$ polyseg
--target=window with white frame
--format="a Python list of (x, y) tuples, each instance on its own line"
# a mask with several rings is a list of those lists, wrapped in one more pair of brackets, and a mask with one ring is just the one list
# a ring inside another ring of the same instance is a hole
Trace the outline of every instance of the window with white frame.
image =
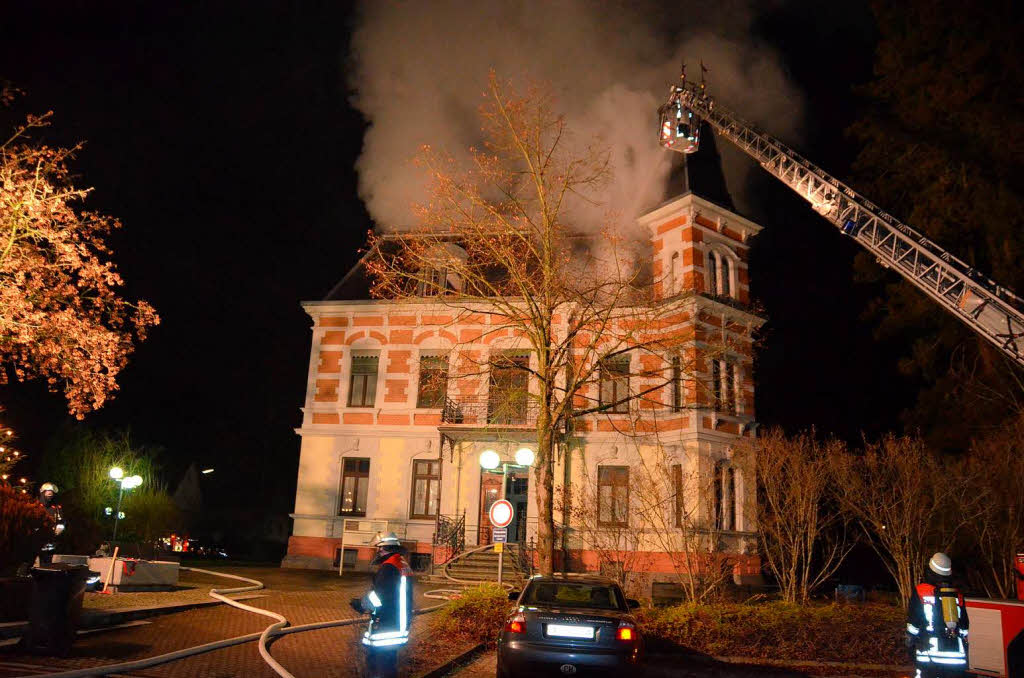
[(339, 493), (339, 503), (338, 514), (345, 516), (366, 516), (367, 500), (369, 481), (370, 459), (366, 458), (353, 458), (349, 457), (342, 460), (342, 469)]
[(629, 466), (598, 466), (598, 525), (604, 527), (628, 527), (629, 485)]
[(410, 517), (414, 519), (427, 519), (435, 517), (437, 513), (440, 491), (440, 460), (413, 460), (413, 476)]
[(377, 385), (379, 354), (354, 354), (351, 358), (349, 388), (347, 406), (352, 407), (374, 407)]
[(600, 366), (600, 383), (599, 404), (607, 407), (602, 411), (612, 413), (629, 413), (629, 383), (630, 361), (629, 356), (601, 360)]
[(434, 355), (426, 354), (420, 356), (419, 367), (419, 374), (417, 396), (417, 408), (443, 408), (447, 390), (448, 361), (446, 355)]

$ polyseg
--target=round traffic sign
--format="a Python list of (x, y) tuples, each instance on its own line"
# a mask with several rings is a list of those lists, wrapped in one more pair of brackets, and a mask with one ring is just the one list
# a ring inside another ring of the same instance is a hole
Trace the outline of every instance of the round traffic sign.
[(512, 521), (514, 514), (514, 510), (512, 504), (508, 501), (503, 499), (494, 502), (489, 509), (489, 518), (492, 525), (499, 528), (507, 527)]

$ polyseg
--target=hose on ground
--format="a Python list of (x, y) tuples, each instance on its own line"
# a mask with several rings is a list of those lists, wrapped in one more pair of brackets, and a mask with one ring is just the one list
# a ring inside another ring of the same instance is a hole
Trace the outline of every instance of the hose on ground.
[[(179, 569), (247, 582), (249, 586), (224, 589), (210, 589), (209, 596), (241, 610), (271, 617), (277, 620), (261, 632), (242, 635), (151, 657), (127, 662), (47, 674), (42, 674), (48, 678), (87, 678), (144, 669), (244, 643), (259, 641), (260, 656), (283, 678), (295, 678), (270, 655), (265, 643), (271, 638), (296, 633), (358, 624), (366, 621), (365, 617), (333, 620), (289, 627), (286, 618), (277, 613), (247, 605), (227, 597), (223, 594), (238, 594), (264, 589), (264, 584), (256, 580), (236, 575), (197, 568), (182, 567)], [(457, 593), (458, 589), (438, 589), (424, 593), (425, 598), (448, 600), (443, 596)], [(425, 614), (440, 609), (445, 603), (414, 610), (414, 615)]]

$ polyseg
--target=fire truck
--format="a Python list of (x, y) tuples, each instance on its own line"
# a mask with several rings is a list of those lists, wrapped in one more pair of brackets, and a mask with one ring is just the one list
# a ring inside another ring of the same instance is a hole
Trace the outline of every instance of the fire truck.
[[(896, 272), (993, 345), (1017, 365), (1024, 366), (1024, 355), (1020, 342), (1024, 336), (1024, 305), (1019, 297), (891, 215), (772, 136), (720, 106), (706, 92), (702, 65), (701, 83), (687, 81), (684, 67), (679, 83), (671, 85), (666, 103), (659, 110), (659, 143), (666, 149), (686, 154), (698, 151), (703, 123), (746, 153), (777, 179), (808, 201), (811, 207), (835, 227), (874, 255), (881, 265)], [(1016, 555), (1015, 568), (1018, 576), (1016, 601), (966, 598), (970, 621), (969, 670), (977, 675), (1024, 678), (1024, 553)]]

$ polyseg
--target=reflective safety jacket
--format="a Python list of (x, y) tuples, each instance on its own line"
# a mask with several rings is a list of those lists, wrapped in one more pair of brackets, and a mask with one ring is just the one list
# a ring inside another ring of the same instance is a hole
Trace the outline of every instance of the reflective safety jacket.
[(370, 624), (362, 640), (363, 644), (372, 647), (383, 647), (403, 645), (407, 642), (412, 613), (412, 603), (413, 597), (411, 571), (408, 564), (400, 553), (394, 553), (381, 563), (373, 579), (373, 588), (363, 599), (364, 608), (370, 611), (371, 617)]
[(933, 665), (937, 668), (967, 669), (967, 641), (969, 622), (965, 605), (961, 592), (949, 583), (930, 584), (922, 583), (917, 586), (908, 611), (907, 632), (915, 641), (915, 658), (918, 665)]

